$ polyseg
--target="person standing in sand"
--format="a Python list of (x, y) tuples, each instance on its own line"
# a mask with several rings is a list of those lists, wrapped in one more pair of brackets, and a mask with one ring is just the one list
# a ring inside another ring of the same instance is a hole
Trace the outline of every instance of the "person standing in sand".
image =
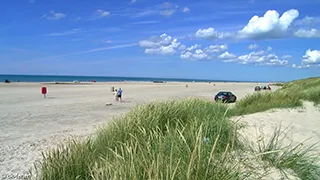
[(114, 91), (114, 97), (115, 101), (118, 101), (118, 92), (116, 88)]
[(118, 91), (117, 90), (117, 95), (118, 101), (122, 101), (122, 89), (120, 87)]

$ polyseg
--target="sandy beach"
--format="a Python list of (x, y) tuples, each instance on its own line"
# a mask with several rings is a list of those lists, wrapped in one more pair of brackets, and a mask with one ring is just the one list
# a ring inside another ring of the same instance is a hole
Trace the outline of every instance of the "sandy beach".
[[(41, 160), (41, 151), (53, 147), (58, 143), (72, 136), (87, 137), (99, 126), (108, 123), (113, 117), (127, 112), (137, 104), (158, 100), (189, 97), (199, 97), (212, 100), (212, 97), (219, 91), (225, 90), (233, 92), (239, 99), (254, 92), (254, 86), (259, 83), (177, 83), (172, 82), (155, 84), (150, 82), (122, 82), (120, 83), (102, 83), (80, 84), (47, 84), (45, 85), (48, 89), (48, 94), (46, 99), (40, 94), (40, 89), (44, 84), (42, 83), (20, 83), (0, 84), (0, 174), (2, 179), (7, 179), (11, 175), (21, 175), (26, 174), (28, 170), (36, 161)], [(316, 131), (320, 125), (320, 111), (312, 105), (308, 104), (303, 110), (281, 110), (258, 113), (242, 117), (241, 121), (249, 124), (248, 132), (254, 132), (255, 127), (264, 128), (264, 134), (272, 134), (274, 127), (282, 122), (283, 126), (291, 125), (292, 137), (298, 141), (302, 141), (309, 137), (313, 137), (312, 142), (320, 141), (320, 134)], [(113, 95), (110, 87), (123, 88), (123, 102), (114, 102)], [(113, 103), (107, 107), (106, 103)], [(272, 87), (274, 91), (277, 87)]]

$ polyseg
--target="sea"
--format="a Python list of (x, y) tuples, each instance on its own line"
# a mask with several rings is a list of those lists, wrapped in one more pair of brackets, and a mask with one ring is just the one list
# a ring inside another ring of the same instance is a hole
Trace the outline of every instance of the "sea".
[(199, 79), (193, 79), (171, 78), (162, 78), (140, 77), (124, 77), (102, 76), (74, 76), (52, 75), (8, 75), (2, 74), (4, 75), (0, 75), (0, 82), (5, 82), (3, 81), (8, 80), (11, 82), (71, 82), (75, 81), (82, 82), (88, 82), (93, 80), (97, 82), (116, 82), (123, 81), (146, 82), (151, 81), (151, 82), (155, 81), (178, 82), (251, 82), (249, 81), (243, 81), (221, 80)]

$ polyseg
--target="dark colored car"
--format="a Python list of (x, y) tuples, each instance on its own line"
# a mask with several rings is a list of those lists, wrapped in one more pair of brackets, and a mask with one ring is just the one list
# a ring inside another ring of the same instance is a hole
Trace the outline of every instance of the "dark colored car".
[(260, 86), (256, 86), (254, 90), (256, 91), (260, 91), (261, 89), (261, 87)]
[(235, 102), (237, 98), (232, 92), (222, 91), (218, 93), (214, 96), (214, 100), (217, 101), (221, 101), (225, 103), (228, 103)]
[(269, 86), (262, 86), (261, 89), (264, 90), (271, 90), (271, 87)]
[(271, 90), (271, 88), (268, 84), (268, 86), (260, 86), (262, 87), (258, 86), (255, 86), (254, 90), (256, 91), (267, 90)]

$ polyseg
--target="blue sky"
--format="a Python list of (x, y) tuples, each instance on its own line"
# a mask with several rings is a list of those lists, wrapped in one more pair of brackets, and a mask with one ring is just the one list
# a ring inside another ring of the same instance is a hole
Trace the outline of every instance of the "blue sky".
[(81, 75), (113, 76), (155, 77), (242, 80), (290, 80), (320, 75), (320, 0), (264, 0), (203, 0), (199, 1), (183, 0), (168, 1), (152, 0), (55, 0), (4, 0), (0, 8), (3, 18), (0, 19), (0, 74)]

